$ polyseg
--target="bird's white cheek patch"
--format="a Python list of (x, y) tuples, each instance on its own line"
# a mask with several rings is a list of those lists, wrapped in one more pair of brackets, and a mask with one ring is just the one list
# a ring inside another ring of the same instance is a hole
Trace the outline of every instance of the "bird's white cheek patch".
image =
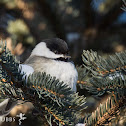
[(47, 48), (46, 44), (43, 42), (41, 42), (37, 45), (36, 46), (33, 50), (31, 54), (31, 57), (33, 55), (46, 57), (49, 58), (53, 58), (53, 59), (57, 58), (64, 57), (61, 53), (61, 56), (60, 54), (56, 54), (49, 50), (49, 48)]

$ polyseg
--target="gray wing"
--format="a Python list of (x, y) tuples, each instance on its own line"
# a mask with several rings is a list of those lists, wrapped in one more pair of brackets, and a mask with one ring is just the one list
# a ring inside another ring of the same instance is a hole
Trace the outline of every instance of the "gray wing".
[(51, 62), (51, 60), (47, 58), (40, 56), (31, 56), (23, 63), (28, 65), (31, 66), (34, 70), (36, 72), (45, 72), (45, 69), (44, 71), (45, 67), (45, 66), (47, 62)]

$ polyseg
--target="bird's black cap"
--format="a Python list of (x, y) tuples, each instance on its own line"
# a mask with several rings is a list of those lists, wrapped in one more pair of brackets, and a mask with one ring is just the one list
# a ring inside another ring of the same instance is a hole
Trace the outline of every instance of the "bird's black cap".
[(56, 54), (68, 54), (69, 49), (68, 48), (67, 43), (63, 40), (59, 38), (53, 38), (49, 39), (46, 39), (42, 41), (45, 42), (47, 47), (53, 52)]

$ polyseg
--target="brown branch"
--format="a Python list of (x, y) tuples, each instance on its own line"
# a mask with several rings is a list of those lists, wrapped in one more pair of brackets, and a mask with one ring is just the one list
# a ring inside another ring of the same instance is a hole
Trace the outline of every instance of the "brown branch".
[(117, 103), (107, 112), (99, 119), (98, 120), (96, 124), (94, 125), (105, 125), (103, 124), (109, 120), (110, 121), (109, 119), (114, 115), (116, 114), (120, 107), (124, 106), (126, 102), (126, 98), (125, 97), (123, 98), (122, 99), (117, 102), (119, 103)]

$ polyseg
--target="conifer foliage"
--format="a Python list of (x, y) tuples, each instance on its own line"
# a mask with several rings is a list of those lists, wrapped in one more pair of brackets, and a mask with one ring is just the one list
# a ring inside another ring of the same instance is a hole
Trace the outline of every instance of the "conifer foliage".
[(21, 70), (19, 66), (19, 64), (16, 60), (14, 56), (12, 56), (10, 52), (6, 48), (6, 46), (2, 43), (1, 42), (0, 59), (0, 78), (1, 82), (0, 83), (0, 87), (1, 91), (0, 92), (1, 98), (10, 98), (13, 100), (21, 100), (28, 101), (32, 102), (39, 113), (39, 115), (42, 119), (43, 122), (47, 122), (50, 126), (52, 126), (52, 124), (59, 125), (70, 125), (72, 126), (78, 123), (81, 108), (82, 109), (84, 109), (85, 99), (83, 96), (78, 96), (78, 94), (74, 92), (69, 88), (62, 82), (58, 82), (60, 81), (55, 78), (50, 76), (51, 75), (46, 75), (46, 73), (36, 73), (28, 77), (27, 81), (22, 78), (26, 78), (24, 74), (21, 74)]
[(87, 108), (85, 106), (86, 100), (84, 96), (80, 96), (69, 88), (62, 82), (61, 82), (54, 77), (49, 76), (45, 73), (35, 73), (26, 78), (24, 73), (22, 74), (20, 65), (19, 63), (6, 47), (6, 45), (2, 42), (0, 46), (0, 97), (5, 99), (9, 98), (13, 101), (21, 100), (25, 101), (29, 101), (33, 103), (36, 109), (39, 113), (38, 116), (41, 117), (42, 122), (48, 123), (49, 126), (58, 125), (75, 126), (79, 122), (83, 120), (83, 124), (95, 126), (99, 125), (120, 125), (121, 120), (125, 126), (126, 117), (124, 112), (126, 108), (125, 109), (126, 103), (126, 51), (109, 56), (106, 59), (98, 55), (97, 52), (92, 51), (83, 51), (82, 58), (83, 62), (83, 66), (77, 68), (79, 73), (79, 77), (77, 82), (81, 89), (87, 90), (92, 95), (100, 98), (107, 94), (109, 96), (103, 101), (105, 102), (100, 103), (96, 110), (91, 113), (85, 112), (83, 119), (81, 116), (82, 112)]
[(107, 99), (105, 99), (103, 103), (101, 103), (93, 113), (89, 116), (85, 117), (85, 122), (89, 125), (104, 125), (108, 124), (115, 125), (122, 125), (118, 122), (122, 120), (124, 126), (126, 121), (125, 114), (124, 112), (122, 117), (122, 111), (125, 110), (126, 100), (126, 51), (119, 53), (115, 53), (115, 55), (111, 55), (106, 58), (104, 58), (98, 55), (97, 52), (95, 52), (91, 50), (92, 51), (83, 51), (82, 59), (83, 59), (84, 64), (83, 64), (90, 74), (90, 78), (89, 81), (90, 85), (84, 85), (83, 87), (96, 97), (100, 97), (104, 95), (105, 94), (109, 94)]

